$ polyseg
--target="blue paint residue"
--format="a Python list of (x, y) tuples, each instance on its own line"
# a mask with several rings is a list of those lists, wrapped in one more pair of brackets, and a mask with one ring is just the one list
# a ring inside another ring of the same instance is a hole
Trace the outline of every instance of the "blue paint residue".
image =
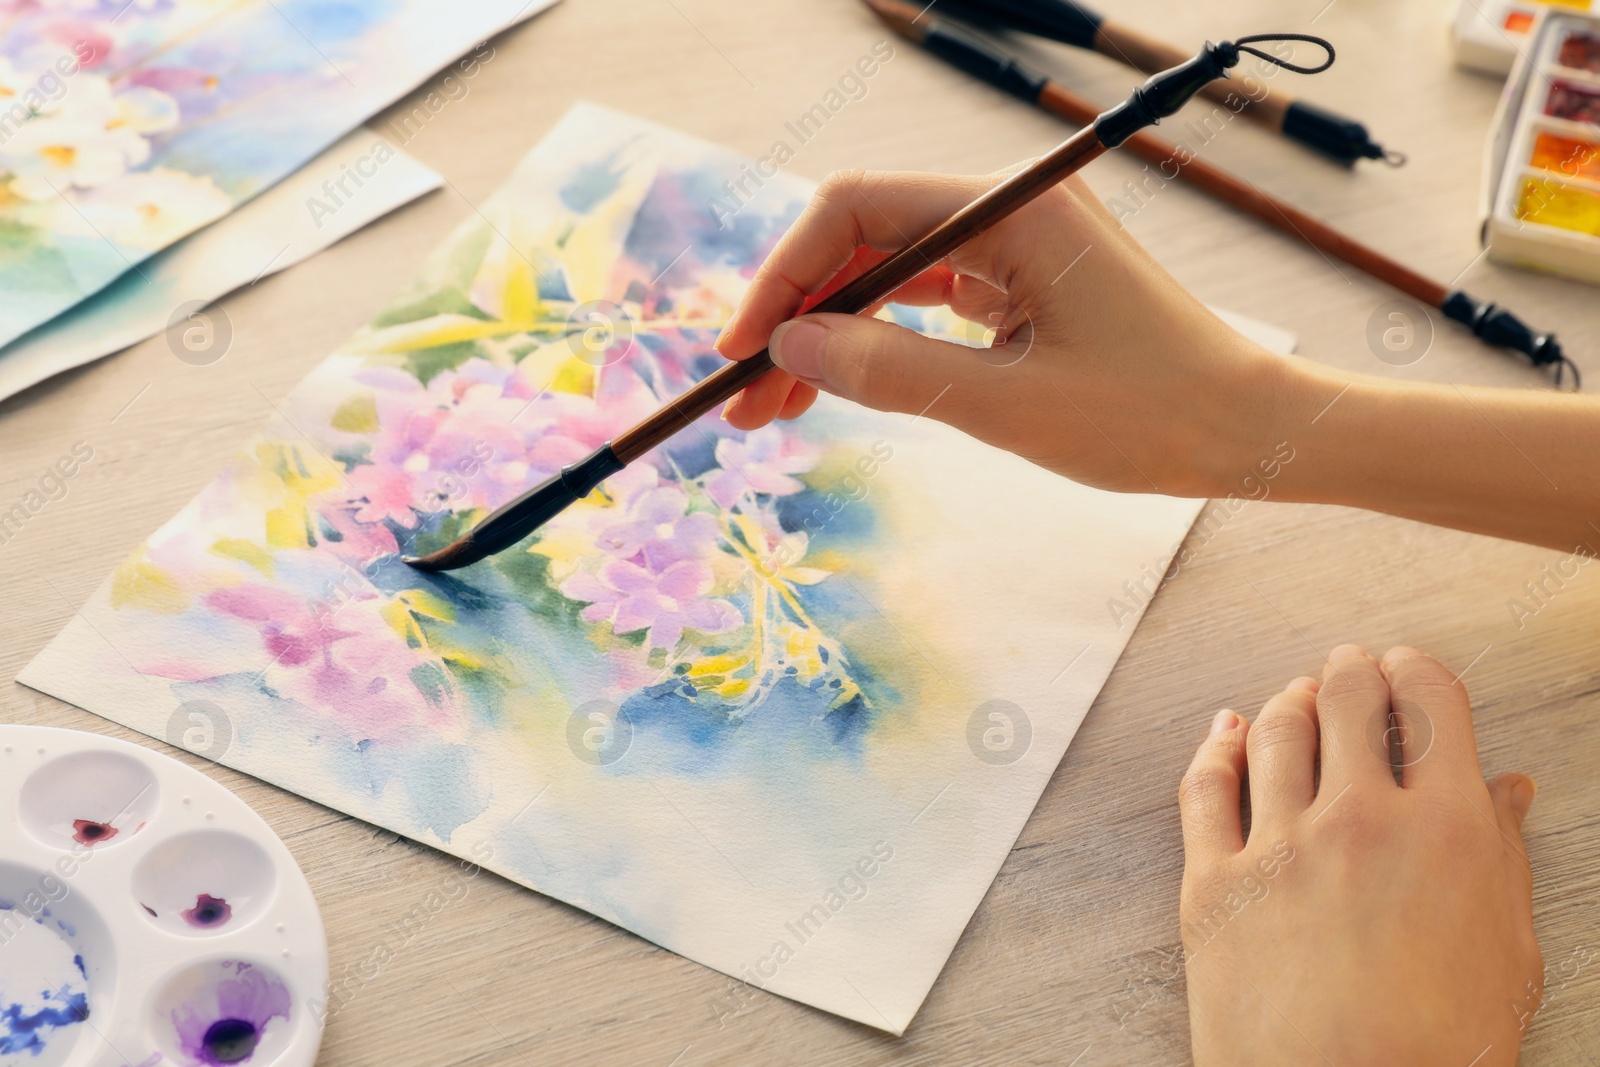
[(68, 993), (65, 999), (53, 993), (47, 995), (62, 1002), (58, 1005), (50, 1004), (27, 1014), (22, 1004), (12, 1003), (0, 1010), (0, 1054), (18, 1054), (27, 1052), (37, 1056), (43, 1051), (56, 1030), (84, 1021), (89, 1016), (86, 992)]
[(5, 957), (0, 969), (0, 1056), (40, 1056), (62, 1031), (88, 1019), (87, 968), (82, 956), (48, 924), (41, 908), (38, 913), (26, 908), (1, 910), (9, 934), (5, 943)]

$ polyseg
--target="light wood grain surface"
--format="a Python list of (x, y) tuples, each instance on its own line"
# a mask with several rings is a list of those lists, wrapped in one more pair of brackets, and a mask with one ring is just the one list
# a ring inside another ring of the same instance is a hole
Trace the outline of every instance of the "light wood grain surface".
[[(1527, 1065), (1600, 1062), (1600, 964), (1571, 965), (1595, 944), (1600, 878), (1600, 728), (1594, 721), (1600, 576), (1590, 567), (1520, 628), (1507, 603), (1558, 554), (1343, 509), (1251, 503), (1210, 538), (1191, 538), (1194, 561), (1160, 592), (908, 1034), (900, 1040), (752, 989), (728, 1015), (731, 980), (580, 912), (483, 873), (458, 900), (402, 931), (393, 924), (457, 869), (453, 859), (178, 751), (260, 810), (301, 862), (325, 913), (336, 982), (355, 974), (353, 998), (328, 1023), (321, 1061), (331, 1067), (403, 1064), (997, 1063), (1156, 1064), (1188, 1060), (1184, 985), (1175, 961), (1181, 852), (1175, 786), (1213, 711), (1225, 705), (1253, 714), (1264, 698), (1340, 642), (1419, 645), (1468, 673), (1485, 773), (1521, 769), (1541, 784), (1526, 836), (1536, 875), (1535, 921), (1553, 982), (1524, 1048)], [(0, 405), (0, 505), (14, 503), (75, 440), (92, 444), (95, 459), (0, 552), (9, 597), (0, 620), (0, 672), (11, 679), (127, 552), (190, 499), (301, 376), (374, 313), (575, 99), (588, 98), (759, 155), (886, 34), (850, 1), (571, 0), (503, 36), (466, 97), (449, 103), (405, 147), (448, 178), (448, 187), (303, 264), (223, 299), (235, 336), (225, 359), (201, 368), (177, 360), (160, 337)], [(1411, 154), (1407, 168), (1340, 170), (1243, 122), (1230, 125), (1203, 154), (1445, 281), (1452, 278), (1557, 333), (1600, 388), (1600, 291), (1478, 261), (1479, 158), (1499, 86), (1451, 67), (1444, 0), (1240, 0), (1232, 4), (1137, 0), (1114, 7), (1121, 20), (1185, 44), (1271, 29), (1321, 31), (1341, 48), (1333, 71), (1293, 86), (1305, 97), (1365, 119), (1379, 140)], [(1301, 244), (1171, 185), (1126, 223), (1201, 298), (1295, 330), (1307, 357), (1362, 371), (1530, 388), (1546, 387), (1532, 371), (1442, 322), (1425, 359), (1401, 370), (1377, 361), (1363, 339), (1369, 315), (1395, 294)], [(984, 172), (1038, 153), (1066, 135), (1059, 125), (897, 43), (896, 56), (789, 166), (813, 178), (842, 167)], [(0, 685), (0, 719), (93, 730), (173, 750), (17, 685)], [(1095, 56), (1039, 45), (1030, 54), (1077, 89), (1109, 104), (1135, 77)], [(1140, 166), (1110, 157), (1086, 173), (1097, 192), (1115, 196)], [(370, 966), (380, 944), (393, 959)]]

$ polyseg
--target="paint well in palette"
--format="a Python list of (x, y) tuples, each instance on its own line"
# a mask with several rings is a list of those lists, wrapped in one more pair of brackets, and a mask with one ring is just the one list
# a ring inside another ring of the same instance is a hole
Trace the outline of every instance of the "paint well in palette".
[(61, 1063), (89, 1018), (88, 979), (83, 957), (63, 938), (48, 910), (34, 917), (0, 901), (0, 930), (8, 933), (0, 942), (0, 1065), (7, 1067), (23, 1064), (37, 1065)]
[(234, 930), (248, 924), (266, 907), (275, 893), (276, 881), (270, 860), (259, 846), (245, 837), (226, 831), (203, 830), (180, 835), (158, 845), (134, 870), (133, 891), (145, 914), (161, 929), (184, 936), (203, 936)]
[(170, 1024), (168, 1052), (174, 1062), (188, 1067), (203, 1067), (270, 1062), (282, 1049), (290, 1030), (293, 1002), (287, 985), (267, 967), (253, 962), (229, 960), (195, 966), (180, 974), (158, 999), (158, 1011)]
[(1523, 220), (1570, 231), (1600, 236), (1600, 193), (1540, 178), (1528, 178), (1524, 182), (1518, 209), (1518, 217)]
[(1600, 123), (1600, 90), (1565, 81), (1554, 81), (1551, 86), (1545, 105), (1545, 113), (1552, 117), (1580, 123)]
[(144, 829), (158, 807), (159, 791), (149, 770), (138, 762), (115, 753), (87, 752), (60, 757), (43, 765), (24, 782), (19, 796), (20, 822), (39, 843), (58, 849), (118, 847)]
[(1542, 131), (1536, 137), (1530, 161), (1533, 166), (1591, 180), (1600, 181), (1600, 145), (1586, 141)]
[(1558, 51), (1558, 64), (1567, 68), (1600, 73), (1600, 34), (1573, 33), (1563, 41)]

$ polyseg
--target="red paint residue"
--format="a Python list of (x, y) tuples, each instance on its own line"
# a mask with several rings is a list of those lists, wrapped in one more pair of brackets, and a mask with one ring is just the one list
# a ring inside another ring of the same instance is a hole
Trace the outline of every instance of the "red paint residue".
[(117, 835), (118, 831), (112, 824), (85, 819), (78, 819), (73, 821), (73, 840), (85, 845), (92, 846), (108, 841)]

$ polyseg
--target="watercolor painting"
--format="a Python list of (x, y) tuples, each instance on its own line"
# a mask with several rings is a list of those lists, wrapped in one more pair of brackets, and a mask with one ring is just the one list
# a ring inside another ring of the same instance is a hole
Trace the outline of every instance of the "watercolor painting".
[(222, 216), (299, 167), (360, 122), (453, 60), (457, 80), (474, 77), (495, 51), (484, 39), (549, 2), (398, 0), (89, 0), (69, 3), (0, 0), (0, 323), (0, 346), (57, 315), (175, 241)]
[[(129, 557), (18, 680), (469, 861), (577, 906), (729, 975), (730, 1005), (754, 985), (898, 1034), (915, 1014), (1137, 623), (1145, 601), (1126, 606), (1125, 584), (1174, 554), (1200, 502), (1107, 494), (1074, 485), (927, 419), (869, 413), (826, 398), (801, 420), (745, 433), (710, 415), (515, 548), (458, 573), (420, 574), (397, 559), (444, 546), (485, 514), (611, 438), (723, 362), (711, 346), (763, 258), (803, 206), (813, 186), (785, 173), (768, 179), (732, 213), (720, 210), (745, 158), (627, 115), (580, 104), (426, 263), (414, 283), (294, 389), (262, 432), (192, 502)], [(981, 346), (988, 335), (945, 311), (892, 307), (883, 315), (948, 339)], [(362, 980), (336, 964), (321, 1014), (336, 1013)]]

